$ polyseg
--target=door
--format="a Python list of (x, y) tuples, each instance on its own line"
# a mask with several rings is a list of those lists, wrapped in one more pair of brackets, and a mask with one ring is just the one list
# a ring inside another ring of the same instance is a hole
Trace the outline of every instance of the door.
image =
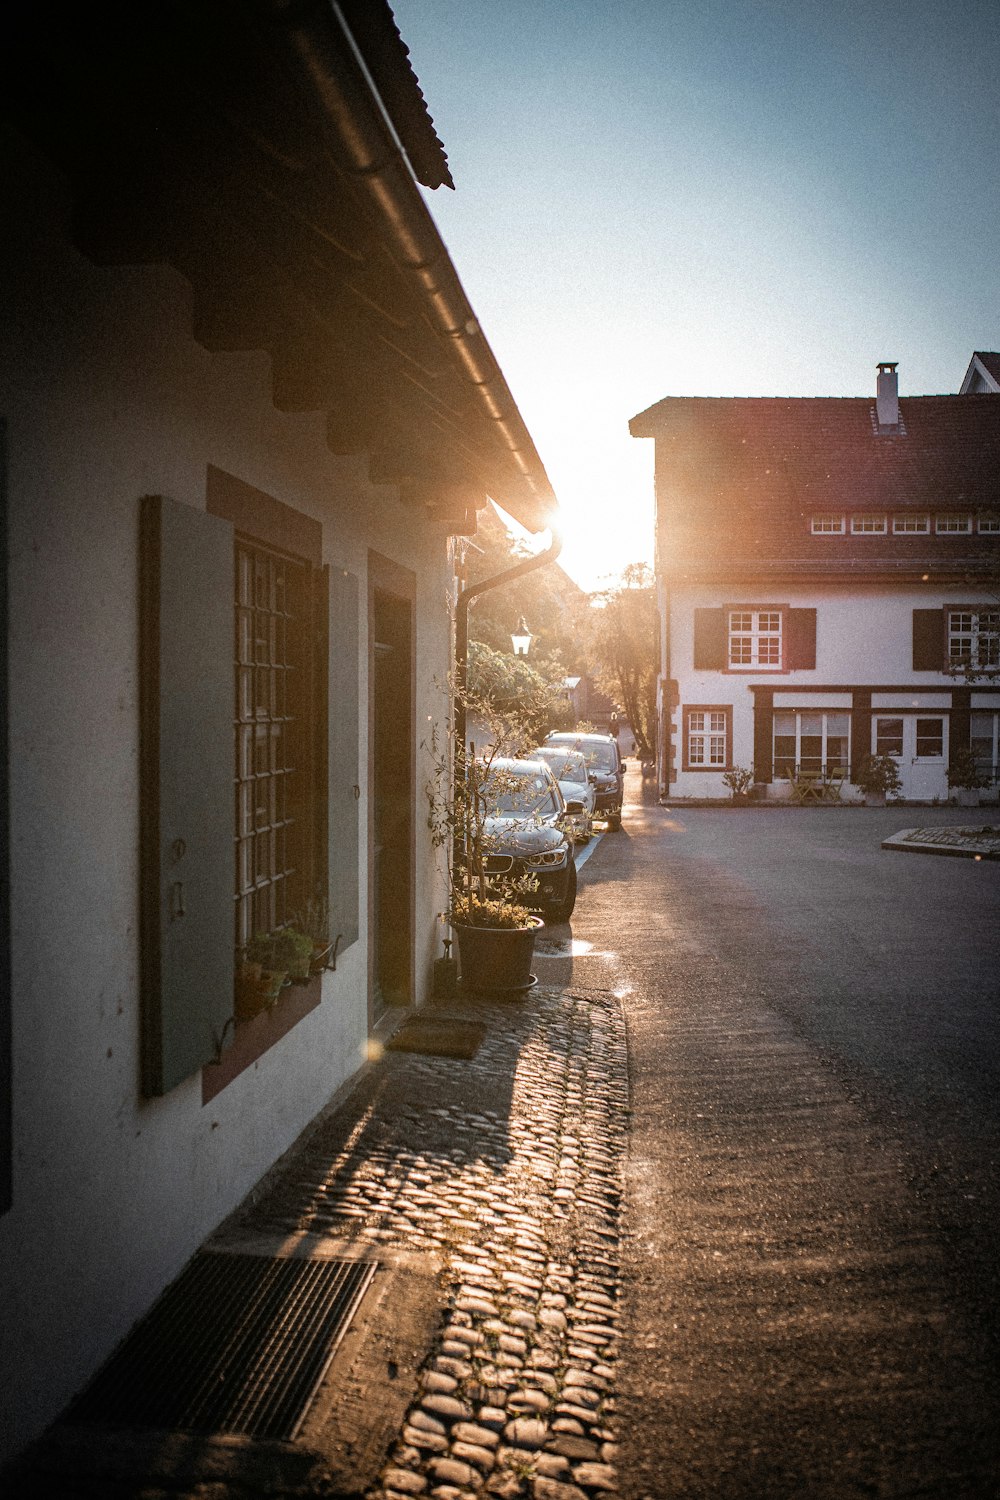
[(948, 743), (947, 716), (930, 713), (875, 715), (873, 722), (873, 753), (891, 755), (898, 761), (904, 799), (914, 801), (931, 801), (935, 798), (947, 799), (948, 792), (946, 775)]

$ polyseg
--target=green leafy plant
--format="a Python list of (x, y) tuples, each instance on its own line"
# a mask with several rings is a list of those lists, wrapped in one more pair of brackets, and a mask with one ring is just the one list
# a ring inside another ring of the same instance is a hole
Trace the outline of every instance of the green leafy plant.
[(295, 979), (308, 978), (313, 951), (313, 942), (310, 937), (294, 928), (288, 927), (269, 933), (255, 935), (247, 945), (244, 956), (247, 963), (260, 965), (266, 971), (283, 972)]
[(949, 787), (960, 789), (977, 790), (985, 788), (988, 784), (987, 779), (981, 774), (974, 756), (969, 748), (960, 748), (953, 752), (947, 772), (947, 779)]
[(723, 783), (730, 791), (734, 798), (747, 795), (755, 780), (755, 773), (753, 767), (748, 768), (735, 766), (723, 774), (722, 779)]
[(451, 919), (454, 923), (480, 927), (522, 930), (532, 924), (532, 913), (525, 907), (504, 897), (482, 899), (474, 894), (457, 896), (451, 903)]
[(897, 762), (893, 756), (868, 754), (863, 760), (854, 779), (859, 788), (867, 795), (886, 795), (899, 793), (902, 786)]

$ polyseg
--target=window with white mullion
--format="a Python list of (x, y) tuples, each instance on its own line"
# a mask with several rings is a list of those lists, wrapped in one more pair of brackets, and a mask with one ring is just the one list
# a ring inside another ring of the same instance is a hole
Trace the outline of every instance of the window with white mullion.
[(782, 615), (780, 610), (762, 610), (747, 609), (729, 611), (728, 648), (729, 667), (780, 670), (782, 663)]
[(774, 716), (773, 727), (774, 772), (776, 777), (804, 774), (828, 776), (847, 775), (850, 762), (850, 714), (845, 712), (805, 711), (777, 711)]
[(980, 775), (990, 782), (995, 784), (1000, 778), (1000, 713), (994, 712), (973, 711), (970, 720), (970, 748)]
[(727, 726), (725, 713), (714, 711), (691, 711), (688, 716), (688, 763), (693, 767), (704, 767), (723, 768), (727, 765)]
[(949, 610), (948, 615), (948, 659), (954, 665), (980, 670), (994, 670), (1000, 667), (1000, 609), (984, 610)]

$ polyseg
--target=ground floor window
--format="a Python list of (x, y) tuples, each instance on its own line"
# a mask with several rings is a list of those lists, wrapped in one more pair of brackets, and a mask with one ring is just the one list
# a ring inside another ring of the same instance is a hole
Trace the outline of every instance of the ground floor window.
[(691, 707), (684, 710), (685, 735), (684, 740), (684, 769), (726, 770), (730, 767), (731, 739), (731, 709), (725, 705)]
[(315, 782), (311, 642), (311, 584), (309, 564), (237, 534), (235, 550), (235, 660), (236, 682), (235, 766), (236, 797), (236, 946), (241, 949), (255, 934), (270, 932), (289, 923), (312, 890), (315, 866), (313, 796)]
[(994, 784), (1000, 779), (1000, 713), (996, 712), (973, 711), (971, 715), (971, 729), (970, 748), (975, 759), (979, 774)]
[(846, 776), (849, 770), (850, 758), (850, 716), (848, 712), (805, 711), (776, 711), (774, 715), (774, 774), (776, 778), (799, 774)]

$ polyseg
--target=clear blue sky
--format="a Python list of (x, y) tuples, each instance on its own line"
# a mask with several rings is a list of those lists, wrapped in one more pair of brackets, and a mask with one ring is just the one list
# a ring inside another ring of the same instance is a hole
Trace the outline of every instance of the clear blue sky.
[(585, 586), (651, 552), (652, 445), (628, 438), (628, 418), (666, 395), (856, 395), (874, 392), (876, 361), (898, 359), (901, 395), (956, 391), (973, 348), (1000, 349), (1000, 0), (916, 0), (897, 6), (818, 0), (488, 0), (391, 0), (453, 170), (457, 190), (427, 193), (427, 200), (559, 495), (566, 521), (565, 566)]

